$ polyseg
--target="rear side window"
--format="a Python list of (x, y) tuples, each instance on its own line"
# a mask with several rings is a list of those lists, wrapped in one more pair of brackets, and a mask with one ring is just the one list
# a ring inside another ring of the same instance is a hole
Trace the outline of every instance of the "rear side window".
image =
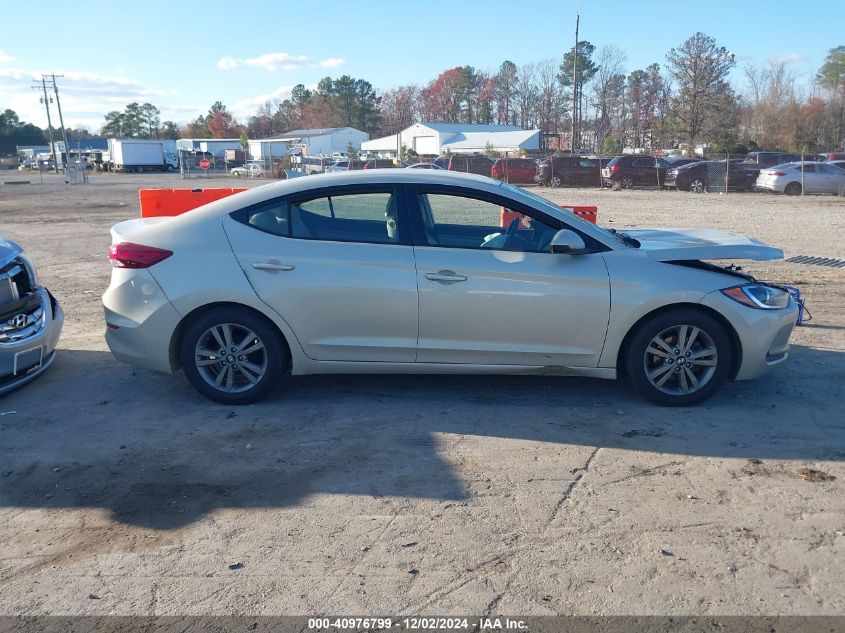
[(654, 158), (641, 158), (634, 161), (632, 166), (638, 168), (648, 168), (655, 167)]
[(271, 234), (286, 237), (290, 235), (290, 227), (288, 211), (288, 205), (282, 201), (276, 200), (259, 206), (248, 209), (244, 213), (239, 219), (252, 227)]
[(291, 236), (295, 238), (331, 241), (343, 241), (390, 244), (400, 243), (399, 234), (400, 228), (399, 223), (397, 197), (393, 192), (370, 192), (339, 195), (330, 195), (290, 203)]

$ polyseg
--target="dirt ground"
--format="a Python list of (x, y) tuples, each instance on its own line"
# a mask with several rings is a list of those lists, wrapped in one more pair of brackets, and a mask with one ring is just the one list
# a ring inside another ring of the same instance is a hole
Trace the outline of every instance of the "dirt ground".
[[(111, 224), (139, 214), (138, 187), (197, 186), (170, 175), (95, 175), (88, 186), (67, 186), (49, 177), (44, 185), (0, 187), (0, 233), (22, 243), (67, 314), (57, 361), (44, 377), (0, 400), (0, 614), (554, 614), (845, 614), (845, 287), (845, 270), (780, 262), (753, 263), (745, 268), (759, 278), (798, 285), (807, 298), (814, 320), (794, 332), (791, 359), (758, 381), (727, 385), (715, 398), (696, 408), (670, 411), (647, 404), (613, 382), (573, 378), (453, 377), (297, 377), (260, 405), (231, 409), (197, 396), (181, 375), (171, 377), (117, 363), (104, 345), (100, 298), (111, 273), (106, 254)], [(790, 198), (759, 194), (703, 195), (671, 192), (534, 189), (560, 203), (598, 204), (600, 223), (614, 227), (719, 227), (750, 234), (795, 255), (845, 258), (845, 198)]]

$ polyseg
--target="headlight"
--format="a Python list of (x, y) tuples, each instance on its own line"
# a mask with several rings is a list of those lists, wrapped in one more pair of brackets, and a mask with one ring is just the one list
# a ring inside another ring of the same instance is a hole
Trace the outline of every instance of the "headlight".
[(722, 290), (721, 292), (732, 299), (742, 304), (752, 308), (763, 309), (780, 309), (788, 307), (790, 294), (788, 292), (778, 287), (760, 284), (749, 284), (734, 287)]

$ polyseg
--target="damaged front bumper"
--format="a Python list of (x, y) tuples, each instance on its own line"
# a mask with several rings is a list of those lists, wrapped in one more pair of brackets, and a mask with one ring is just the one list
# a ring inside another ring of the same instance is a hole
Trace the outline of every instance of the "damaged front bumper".
[(0, 396), (36, 378), (49, 368), (55, 357), (55, 350), (63, 327), (64, 315), (60, 305), (46, 288), (40, 287), (30, 294), (30, 300), (20, 306), (0, 306)]

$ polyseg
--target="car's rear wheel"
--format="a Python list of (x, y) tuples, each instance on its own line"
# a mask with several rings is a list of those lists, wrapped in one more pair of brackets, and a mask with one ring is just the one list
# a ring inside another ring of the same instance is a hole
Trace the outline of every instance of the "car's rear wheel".
[(797, 182), (794, 182), (787, 185), (784, 190), (784, 194), (791, 196), (796, 196), (801, 194), (802, 189), (801, 184)]
[(707, 186), (701, 178), (694, 178), (690, 183), (689, 187), (689, 191), (696, 193), (705, 193), (707, 190)]
[(620, 180), (620, 185), (622, 189), (630, 189), (634, 187), (634, 182), (633, 177), (625, 175)]
[(221, 307), (202, 314), (187, 327), (181, 343), (180, 359), (187, 378), (194, 388), (209, 399), (224, 404), (236, 405), (252, 403), (266, 396), (278, 383), (289, 362), (289, 355), (277, 332), (262, 319), (248, 310), (234, 307)]
[(661, 313), (644, 322), (633, 335), (625, 351), (624, 364), (625, 375), (635, 390), (651, 401), (664, 406), (687, 406), (699, 403), (713, 395), (729, 377), (733, 352), (729, 336), (724, 327), (712, 317), (696, 309), (678, 308)]
[(549, 183), (551, 188), (558, 188), (563, 185), (563, 181), (562, 177), (558, 174), (553, 174), (551, 178)]

